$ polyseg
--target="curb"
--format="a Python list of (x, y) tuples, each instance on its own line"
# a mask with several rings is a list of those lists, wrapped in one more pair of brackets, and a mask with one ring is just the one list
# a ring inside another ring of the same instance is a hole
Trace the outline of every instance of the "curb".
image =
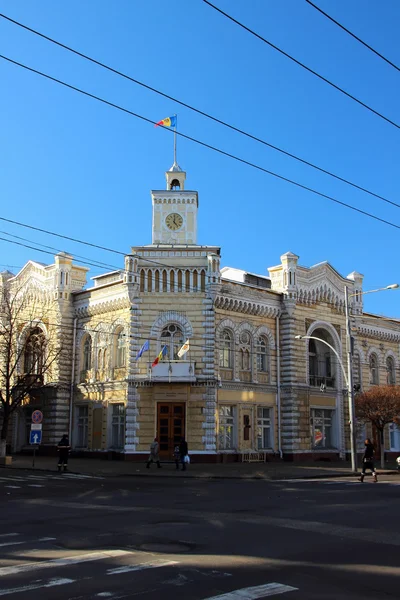
[[(282, 481), (320, 479), (337, 478), (344, 477), (353, 478), (359, 476), (361, 471), (356, 473), (342, 472), (320, 474), (302, 475), (292, 475), (285, 477), (285, 474), (279, 475), (265, 476), (261, 474), (253, 474), (233, 475), (203, 474), (199, 473), (180, 475), (176, 473), (166, 473), (159, 476), (151, 473), (146, 473), (140, 472), (136, 473), (117, 473), (87, 472), (68, 470), (67, 474), (95, 477), (109, 478), (126, 477), (158, 477), (162, 479), (166, 478), (171, 479), (179, 477), (181, 478), (209, 480), (250, 480), (273, 481)], [(0, 467), (15, 472), (17, 471), (42, 472), (50, 473), (55, 475), (60, 473), (58, 471), (39, 467), (24, 467), (2, 466)], [(378, 475), (393, 475), (400, 474), (397, 470), (378, 471)]]

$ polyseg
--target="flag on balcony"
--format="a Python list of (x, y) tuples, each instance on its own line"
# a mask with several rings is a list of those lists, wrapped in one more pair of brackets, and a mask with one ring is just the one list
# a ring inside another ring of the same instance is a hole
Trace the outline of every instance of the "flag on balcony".
[(189, 343), (189, 339), (186, 340), (186, 341), (180, 349), (177, 354), (178, 357), (181, 358), (188, 352), (190, 347)]
[(163, 359), (166, 354), (168, 349), (166, 345), (163, 347), (158, 355), (155, 359), (152, 364), (152, 367), (156, 366), (159, 362), (159, 361)]
[(149, 339), (148, 341), (147, 339), (138, 352), (136, 356), (135, 361), (138, 361), (139, 359), (143, 354), (145, 352), (149, 350)]

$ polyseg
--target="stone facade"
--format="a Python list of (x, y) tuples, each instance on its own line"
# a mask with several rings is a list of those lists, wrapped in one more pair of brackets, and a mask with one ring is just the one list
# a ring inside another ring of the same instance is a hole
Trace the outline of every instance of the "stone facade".
[[(51, 307), (53, 317), (40, 318), (39, 311), (35, 318), (44, 331), (52, 330), (62, 340), (63, 354), (40, 393), (28, 399), (15, 415), (10, 440), (13, 450), (19, 451), (26, 445), (32, 408), (44, 409), (43, 446), (53, 449), (64, 430), (69, 430), (74, 450), (84, 453), (113, 453), (128, 459), (142, 460), (155, 436), (159, 437), (162, 456), (171, 460), (174, 446), (185, 436), (192, 455), (203, 461), (274, 458), (345, 458), (349, 451), (349, 413), (347, 405), (346, 376), (336, 356), (346, 363), (345, 306), (344, 291), (347, 286), (351, 301), (351, 324), (354, 341), (353, 371), (357, 389), (365, 389), (372, 384), (400, 381), (399, 357), (400, 323), (363, 312), (362, 275), (355, 272), (344, 278), (325, 262), (309, 268), (298, 265), (298, 256), (289, 252), (281, 257), (280, 264), (270, 268), (268, 277), (220, 265), (220, 247), (197, 245), (198, 192), (184, 190), (186, 175), (176, 164), (166, 173), (167, 191), (152, 191), (153, 231), (151, 245), (132, 248), (120, 270), (92, 278), (92, 286), (85, 287), (86, 269), (75, 265), (70, 255), (58, 254), (52, 266), (30, 262), (15, 276), (9, 275), (14, 286), (24, 286), (42, 307)], [(387, 432), (386, 450), (400, 451), (400, 436), (395, 429)], [(188, 339), (190, 350), (178, 357), (179, 350)], [(152, 367), (153, 361), (161, 352), (161, 361)], [(139, 351), (147, 343), (147, 349), (138, 357)]]

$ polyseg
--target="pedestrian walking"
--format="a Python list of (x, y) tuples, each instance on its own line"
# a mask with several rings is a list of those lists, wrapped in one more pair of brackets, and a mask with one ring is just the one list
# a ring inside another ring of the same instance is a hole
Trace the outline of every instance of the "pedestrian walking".
[(173, 457), (174, 457), (176, 468), (176, 470), (179, 470), (180, 456), (180, 445), (176, 445), (174, 449)]
[(160, 460), (159, 455), (159, 447), (158, 438), (156, 437), (150, 446), (150, 454), (147, 463), (146, 468), (150, 468), (150, 463), (155, 462), (156, 463), (158, 468), (161, 468)]
[(69, 452), (71, 448), (69, 441), (68, 434), (64, 434), (61, 439), (58, 445), (57, 450), (59, 454), (58, 467), (58, 471), (61, 472), (62, 470), (67, 471), (68, 465), (68, 460)]
[(378, 481), (376, 472), (373, 460), (375, 449), (373, 444), (369, 437), (365, 441), (365, 450), (363, 458), (363, 463), (362, 472), (359, 481), (363, 482), (365, 475), (367, 469), (371, 470), (373, 477), (373, 481), (376, 482)]
[(182, 465), (182, 471), (186, 470), (186, 465), (189, 461), (188, 450), (188, 445), (185, 439), (185, 438), (182, 437), (179, 447), (180, 456), (180, 460)]

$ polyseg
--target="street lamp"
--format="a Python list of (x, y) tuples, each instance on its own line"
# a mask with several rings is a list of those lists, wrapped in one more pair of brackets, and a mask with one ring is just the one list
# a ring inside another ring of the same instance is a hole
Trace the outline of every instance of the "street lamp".
[(348, 391), (349, 413), (350, 435), (350, 443), (351, 455), (352, 471), (357, 473), (357, 459), (355, 433), (355, 414), (354, 391), (352, 360), (351, 333), (351, 329), (349, 307), (349, 297), (353, 297), (359, 294), (363, 295), (376, 292), (395, 289), (399, 288), (399, 284), (395, 283), (382, 288), (378, 288), (373, 290), (361, 291), (349, 295), (347, 285), (344, 289), (345, 293), (345, 309), (346, 331), (347, 363), (348, 370), (347, 387)]
[(322, 339), (313, 336), (301, 335), (296, 335), (294, 339), (313, 339), (323, 343), (329, 347), (335, 354), (341, 367), (348, 392), (349, 414), (350, 436), (351, 460), (352, 471), (357, 474), (357, 459), (355, 433), (355, 414), (354, 391), (353, 377), (352, 360), (351, 333), (349, 307), (348, 299), (359, 294), (363, 295), (380, 291), (398, 289), (400, 285), (396, 283), (380, 288), (363, 292), (361, 291), (349, 295), (347, 285), (344, 289), (345, 293), (345, 308), (346, 330), (347, 360), (347, 376), (343, 363), (336, 350), (329, 343)]

